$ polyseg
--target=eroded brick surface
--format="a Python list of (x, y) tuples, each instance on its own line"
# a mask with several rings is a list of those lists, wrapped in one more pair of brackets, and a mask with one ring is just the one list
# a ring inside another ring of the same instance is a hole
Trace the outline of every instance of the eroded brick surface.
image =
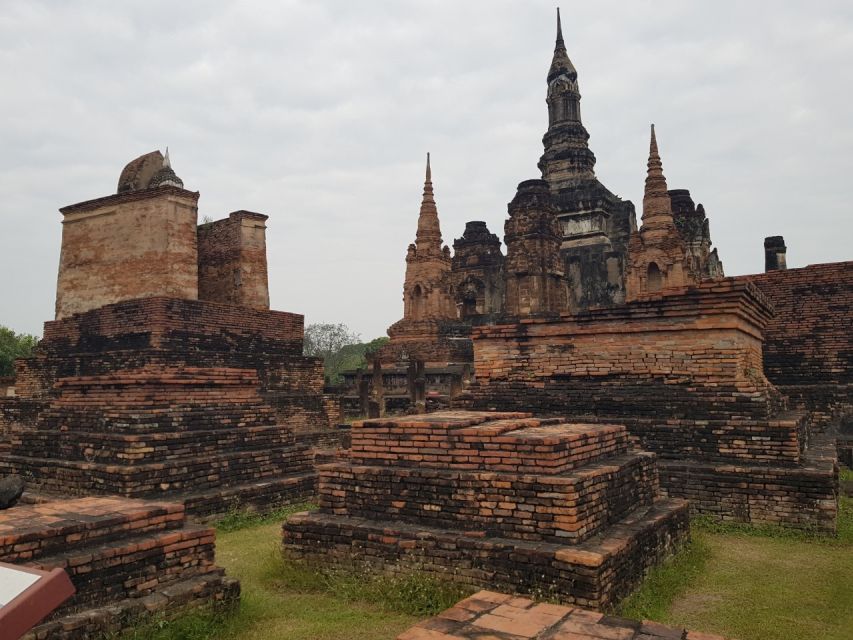
[(215, 530), (185, 523), (184, 505), (106, 497), (89, 497), (76, 499), (21, 505), (0, 513), (0, 561), (22, 564), (44, 570), (63, 568), (77, 589), (74, 595), (26, 637), (42, 640), (91, 638), (103, 633), (114, 633), (135, 625), (139, 618), (156, 613), (174, 613), (178, 610), (234, 602), (239, 594), (239, 582), (224, 576), (224, 571), (214, 564)]
[(618, 618), (579, 608), (534, 602), (530, 600), (490, 591), (480, 591), (433, 618), (422, 622), (399, 635), (397, 640), (661, 640), (724, 640), (721, 636), (695, 632), (663, 625), (650, 621), (637, 621)]
[(410, 417), (369, 420), (353, 423), (351, 450), (345, 459), (320, 467), (319, 511), (294, 516), (283, 526), (284, 549), (298, 559), (321, 563), (367, 563), (391, 571), (421, 570), (472, 585), (493, 586), (523, 592), (548, 592), (561, 599), (593, 607), (607, 606), (628, 594), (647, 570), (680, 545), (687, 533), (687, 505), (683, 501), (659, 498), (655, 455), (627, 449), (627, 432), (623, 426), (567, 424), (556, 420), (540, 420), (520, 412), (493, 413), (448, 411)]

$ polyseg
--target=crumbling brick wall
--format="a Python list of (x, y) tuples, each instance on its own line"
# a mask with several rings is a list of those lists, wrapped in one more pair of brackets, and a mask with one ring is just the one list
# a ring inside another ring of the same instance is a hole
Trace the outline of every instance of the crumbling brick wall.
[(56, 303), (56, 319), (62, 318), (119, 301), (157, 296), (165, 296), (183, 299), (196, 299), (198, 294), (196, 223), (198, 194), (173, 186), (118, 194), (61, 208), (64, 218)]
[(198, 226), (198, 297), (202, 300), (262, 309), (269, 309), (268, 277), (265, 235), (265, 222), (268, 216), (246, 211), (236, 211), (227, 218)]
[(765, 330), (764, 369), (768, 378), (799, 407), (810, 412), (813, 424), (824, 427), (835, 424), (844, 416), (853, 415), (853, 261), (812, 265), (801, 269), (777, 270), (742, 278), (756, 284), (772, 302), (776, 312)]

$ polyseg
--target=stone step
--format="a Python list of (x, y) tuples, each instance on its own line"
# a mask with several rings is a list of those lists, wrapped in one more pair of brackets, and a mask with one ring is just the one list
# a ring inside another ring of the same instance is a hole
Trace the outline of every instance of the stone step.
[(121, 498), (91, 497), (49, 502), (22, 504), (3, 512), (3, 516), (0, 520), (0, 560), (7, 562), (32, 562), (66, 550), (73, 546), (102, 544), (132, 536), (169, 532), (184, 526), (184, 508), (181, 504), (146, 501), (131, 501)]
[(461, 601), (451, 608), (430, 619), (421, 622), (398, 636), (396, 640), (476, 640), (506, 638), (533, 640), (676, 640), (725, 640), (719, 636), (666, 626), (649, 620), (635, 621), (575, 607), (562, 606), (489, 591), (481, 591)]
[(501, 472), (358, 465), (340, 461), (319, 467), (318, 499), (321, 509), (337, 514), (381, 520), (388, 518), (431, 526), (481, 532), (489, 536), (501, 536), (516, 539), (577, 544), (623, 517), (636, 507), (651, 504), (658, 491), (658, 481), (654, 454), (636, 452), (596, 462), (559, 475), (518, 474)]
[(453, 469), (504, 471), (520, 473), (557, 474), (611, 456), (625, 453), (629, 445), (627, 429), (623, 426), (606, 424), (571, 424), (533, 418), (523, 414), (449, 411), (394, 419), (368, 420), (354, 423), (351, 434), (350, 458), (354, 464), (378, 464)]
[(186, 578), (213, 572), (223, 574), (224, 570), (214, 565), (215, 530), (197, 525), (189, 525), (177, 530), (145, 533), (140, 535), (130, 533), (120, 539), (94, 543), (84, 540), (68, 549), (26, 564), (45, 570), (63, 568), (71, 579), (77, 591), (68, 604), (59, 610), (60, 615), (99, 604), (148, 595), (159, 589)]
[(231, 486), (291, 474), (308, 472), (312, 466), (310, 451), (306, 446), (249, 452), (233, 451), (150, 464), (120, 465), (15, 456), (7, 456), (6, 463), (27, 479), (29, 486), (47, 491), (74, 493), (118, 493), (127, 497), (146, 498), (162, 495), (171, 495), (184, 489), (211, 489), (223, 486)]
[(237, 580), (223, 576), (219, 573), (209, 573), (182, 580), (157, 590), (144, 597), (132, 598), (67, 614), (58, 611), (49, 620), (30, 631), (22, 640), (86, 640), (101, 636), (112, 637), (127, 629), (129, 620), (136, 627), (157, 616), (169, 616), (195, 608), (211, 606), (224, 607), (234, 605), (239, 598), (240, 586)]
[(236, 452), (268, 451), (273, 448), (298, 447), (296, 439), (287, 427), (278, 425), (262, 426), (222, 425), (222, 428), (185, 432), (161, 432), (128, 434), (111, 432), (76, 431), (72, 432), (47, 430), (17, 431), (15, 453), (20, 456), (32, 453), (35, 457), (45, 457), (46, 452), (63, 460), (76, 460), (109, 464), (128, 465), (141, 461), (147, 464), (214, 453), (224, 450)]
[(271, 512), (283, 506), (310, 500), (315, 494), (317, 474), (313, 470), (304, 473), (294, 474), (226, 487), (218, 487), (198, 492), (174, 494), (174, 499), (183, 501), (187, 513), (195, 517), (202, 517), (246, 509), (261, 513)]
[(393, 521), (376, 521), (317, 512), (296, 513), (283, 526), (283, 546), (285, 553), (296, 559), (320, 564), (361, 562), (384, 570), (414, 569), (471, 585), (511, 590), (518, 593), (536, 593), (541, 596), (596, 609), (611, 606), (630, 593), (641, 581), (645, 572), (679, 547), (689, 534), (688, 505), (684, 500), (660, 499), (650, 506), (637, 509), (601, 534), (574, 546), (489, 537), (483, 535)]

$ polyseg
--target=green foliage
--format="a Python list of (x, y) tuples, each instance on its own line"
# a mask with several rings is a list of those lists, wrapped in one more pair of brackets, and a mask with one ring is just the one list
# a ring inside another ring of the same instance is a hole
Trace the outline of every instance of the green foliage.
[(304, 354), (314, 356), (322, 357), (324, 361), (324, 372), (331, 384), (339, 384), (341, 380), (341, 372), (363, 367), (366, 363), (366, 356), (376, 351), (384, 344), (388, 342), (388, 337), (380, 337), (366, 343), (360, 342), (360, 337), (357, 333), (351, 332), (345, 324), (311, 324), (305, 328)]
[(31, 355), (33, 348), (38, 344), (38, 337), (27, 334), (17, 334), (10, 329), (0, 326), (0, 376), (11, 376), (15, 374), (14, 365), (14, 359), (21, 357), (26, 357)]
[(841, 467), (840, 472), (840, 480), (844, 482), (853, 482), (853, 470), (845, 467)]
[(312, 511), (318, 508), (316, 504), (306, 502), (285, 506), (270, 512), (262, 513), (246, 509), (235, 508), (214, 523), (217, 531), (227, 533), (246, 528), (284, 521), (288, 517), (295, 513), (305, 511)]

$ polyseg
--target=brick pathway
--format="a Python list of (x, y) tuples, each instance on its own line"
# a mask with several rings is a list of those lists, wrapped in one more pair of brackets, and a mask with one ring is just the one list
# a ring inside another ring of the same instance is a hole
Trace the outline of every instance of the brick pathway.
[(609, 616), (583, 609), (544, 603), (537, 604), (528, 599), (487, 591), (480, 591), (437, 616), (419, 624), (400, 635), (397, 640), (725, 640), (719, 636), (683, 630), (648, 621), (642, 622)]

